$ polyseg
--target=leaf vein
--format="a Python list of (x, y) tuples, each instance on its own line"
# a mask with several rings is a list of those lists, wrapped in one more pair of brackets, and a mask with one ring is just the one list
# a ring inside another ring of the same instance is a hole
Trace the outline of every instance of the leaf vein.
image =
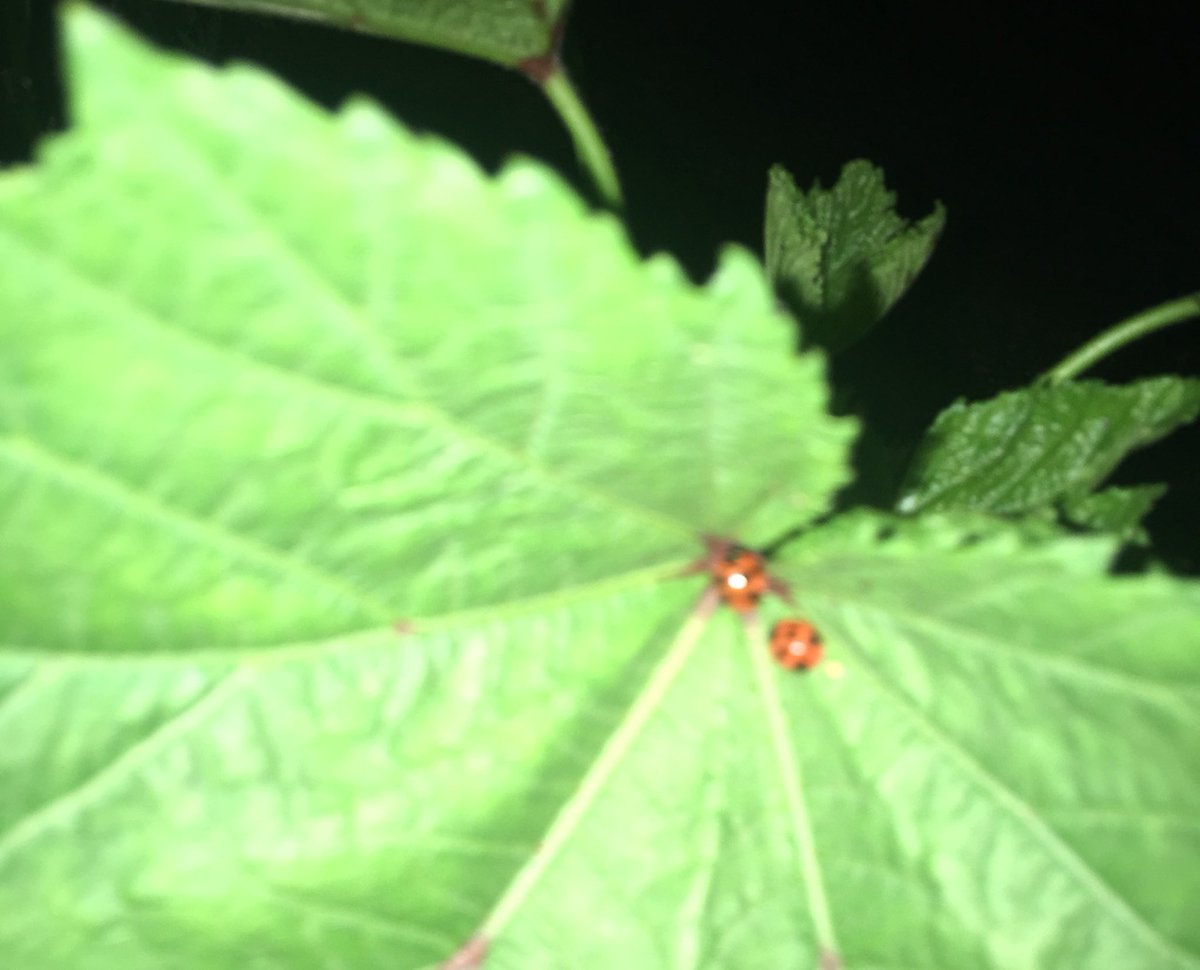
[[(550, 488), (572, 494), (618, 513), (641, 521), (658, 530), (681, 535), (695, 535), (686, 522), (633, 503), (613, 492), (548, 469), (526, 454), (494, 438), (476, 431), (442, 406), (429, 399), (415, 395), (408, 401), (395, 401), (375, 391), (364, 390), (282, 367), (242, 349), (235, 349), (167, 319), (136, 302), (123, 292), (119, 296), (85, 274), (77, 265), (65, 263), (41, 249), (36, 252), (44, 265), (86, 293), (86, 299), (108, 305), (122, 325), (129, 323), (170, 338), (191, 349), (252, 372), (265, 379), (331, 400), (361, 415), (403, 426), (418, 422), (526, 474)], [(34, 253), (36, 246), (23, 239), (25, 253)]]
[(266, 569), (280, 577), (290, 577), (307, 585), (316, 586), (385, 622), (391, 615), (388, 605), (354, 589), (340, 579), (294, 553), (286, 553), (235, 533), (178, 507), (165, 505), (112, 473), (84, 464), (28, 439), (0, 435), (0, 452), (35, 474), (61, 481), (78, 493), (85, 494), (136, 521), (163, 526), (184, 541)]
[(906, 712), (909, 720), (986, 793), (1052, 858), (1056, 860), (1094, 900), (1118, 922), (1127, 927), (1133, 935), (1181, 965), (1196, 966), (1195, 960), (1164, 935), (1117, 893), (1077, 851), (1039, 818), (1033, 806), (1019, 796), (892, 684), (877, 675), (869, 664), (861, 663), (859, 667), (879, 693), (890, 698), (899, 709)]
[(88, 778), (23, 818), (0, 837), (0, 864), (56, 827), (67, 824), (100, 799), (177, 739), (212, 715), (234, 695), (254, 681), (251, 669), (243, 667), (227, 673), (204, 694), (177, 712)]

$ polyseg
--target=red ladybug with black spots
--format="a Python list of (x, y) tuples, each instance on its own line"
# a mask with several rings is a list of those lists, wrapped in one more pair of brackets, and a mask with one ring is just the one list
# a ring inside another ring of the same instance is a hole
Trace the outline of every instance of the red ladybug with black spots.
[(711, 572), (716, 589), (724, 602), (737, 612), (748, 613), (754, 609), (763, 595), (773, 588), (767, 572), (765, 561), (761, 554), (741, 546), (731, 545), (723, 550), (716, 551), (712, 559)]
[(789, 669), (811, 669), (823, 658), (824, 646), (820, 635), (811, 623), (800, 619), (784, 619), (775, 624), (770, 641), (770, 649), (772, 654), (781, 665)]

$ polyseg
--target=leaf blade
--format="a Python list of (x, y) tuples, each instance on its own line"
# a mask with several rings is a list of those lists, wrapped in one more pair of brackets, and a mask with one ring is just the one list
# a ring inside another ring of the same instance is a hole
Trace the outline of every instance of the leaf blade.
[(886, 190), (882, 171), (862, 159), (846, 163), (835, 186), (823, 191), (818, 181), (807, 194), (799, 190), (783, 166), (773, 166), (768, 175), (764, 249), (767, 274), (780, 298), (800, 320), (803, 338), (831, 352), (840, 351), (863, 337), (904, 294), (926, 263), (944, 226), (944, 211), (938, 202), (933, 212), (916, 224), (901, 219), (895, 212), (895, 195)]
[(700, 529), (766, 534), (823, 510), (845, 475), (850, 425), (826, 417), (819, 358), (792, 359), (787, 331), (750, 256), (730, 251), (709, 288), (696, 289), (665, 259), (642, 266), (612, 220), (593, 217), (548, 173), (523, 163), (489, 183), (458, 151), (410, 136), (369, 105), (353, 105), (332, 121), (252, 70), (212, 71), (142, 49), (101, 17), (77, 8), (68, 25), (82, 127), (45, 147), (39, 167), (0, 180), (0, 326), (8, 350), (0, 364), (0, 539), (25, 557), (0, 562), (0, 675), (23, 741), (0, 754), (0, 788), (9, 794), (0, 841), (0, 947), (21, 957), (77, 967), (252, 966), (263, 954), (294, 967), (321, 966), (331, 950), (360, 966), (423, 965), (450, 953), (502, 888), (635, 693), (666, 630), (678, 622), (702, 580), (665, 585), (694, 554)]
[[(851, 960), (930, 960), (919, 944), (925, 931), (972, 965), (1041, 966), (1118, 959), (1142, 966), (1196, 966), (1198, 941), (1178, 905), (1196, 888), (1190, 861), (1200, 857), (1200, 840), (1189, 826), (1165, 836), (1157, 814), (1187, 817), (1200, 795), (1192, 775), (1176, 770), (1180, 758), (1193, 762), (1200, 734), (1195, 704), (1200, 678), (1192, 640), (1200, 609), (1197, 586), (1158, 576), (1114, 580), (1095, 571), (1096, 559), (1076, 542), (1014, 546), (1004, 530), (980, 542), (976, 525), (947, 518), (905, 523), (854, 515), (791, 546), (784, 574), (795, 586), (799, 609), (823, 627), (830, 657), (846, 664), (845, 676), (806, 691), (795, 729), (823, 738), (806, 752), (823, 780), (826, 853), (855, 864), (833, 867), (840, 918), (873, 912), (871, 901), (912, 893), (909, 922), (885, 939), (859, 918), (840, 928)], [(1088, 827), (1105, 802), (1124, 823), (1116, 838)], [(851, 549), (879, 528), (892, 537), (871, 548)], [(971, 540), (954, 553), (943, 545), (955, 532)], [(849, 827), (830, 821), (853, 810), (861, 822)]]
[(1157, 440), (1200, 414), (1200, 381), (1175, 377), (1145, 379), (1121, 388), (1091, 381), (1032, 387), (972, 404), (959, 402), (942, 412), (927, 433), (909, 470), (896, 507), (906, 513), (939, 509), (962, 508), (1002, 514), (1020, 514), (1085, 495), (1108, 476), (1128, 452)]
[(173, 2), (199, 2), (206, 6), (301, 19), (440, 48), (488, 60), (507, 67), (517, 67), (525, 60), (545, 56), (551, 51), (556, 24), (565, 14), (566, 0), (405, 0), (173, 0)]

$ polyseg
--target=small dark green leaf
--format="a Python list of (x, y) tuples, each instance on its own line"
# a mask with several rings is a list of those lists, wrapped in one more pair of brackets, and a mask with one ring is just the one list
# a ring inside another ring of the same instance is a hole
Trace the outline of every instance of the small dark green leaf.
[[(928, 432), (908, 473), (897, 508), (906, 513), (937, 509), (966, 508), (998, 514), (1020, 514), (1045, 508), (1068, 498), (1076, 501), (1103, 481), (1129, 452), (1159, 439), (1178, 426), (1194, 419), (1200, 408), (1200, 381), (1164, 376), (1120, 387), (1093, 381), (1036, 386), (977, 403), (957, 402), (940, 414)], [(1125, 506), (1130, 513), (1137, 504)]]
[(1147, 536), (1140, 523), (1167, 490), (1166, 485), (1156, 484), (1128, 488), (1114, 487), (1076, 498), (1068, 497), (1063, 500), (1062, 511), (1066, 521), (1093, 531), (1109, 533), (1122, 540), (1143, 543), (1147, 541)]
[(529, 59), (545, 56), (552, 49), (555, 24), (564, 12), (568, 0), (186, 0), (210, 6), (299, 18), (446, 49), (514, 67)]
[(778, 294), (800, 321), (805, 339), (835, 352), (861, 339), (903, 295), (927, 261), (945, 222), (942, 205), (915, 225), (895, 213), (895, 195), (885, 188), (883, 172), (865, 160), (848, 162), (834, 188), (823, 190), (818, 181), (808, 193), (798, 190), (790, 174), (782, 166), (774, 166), (769, 173), (765, 228), (765, 257), (768, 274)]

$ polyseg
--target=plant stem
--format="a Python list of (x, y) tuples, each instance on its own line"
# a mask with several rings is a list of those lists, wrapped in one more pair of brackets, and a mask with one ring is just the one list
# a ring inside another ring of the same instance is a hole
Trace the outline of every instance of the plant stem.
[(1156, 307), (1143, 311), (1117, 324), (1074, 351), (1041, 377), (1043, 382), (1052, 385), (1059, 384), (1072, 379), (1105, 357), (1129, 343), (1165, 327), (1200, 315), (1200, 291), (1187, 296), (1163, 303)]
[(593, 120), (572, 84), (564, 68), (559, 64), (540, 85), (551, 103), (562, 119), (570, 134), (581, 163), (588, 171), (604, 203), (615, 211), (624, 207), (620, 184), (608, 150)]

